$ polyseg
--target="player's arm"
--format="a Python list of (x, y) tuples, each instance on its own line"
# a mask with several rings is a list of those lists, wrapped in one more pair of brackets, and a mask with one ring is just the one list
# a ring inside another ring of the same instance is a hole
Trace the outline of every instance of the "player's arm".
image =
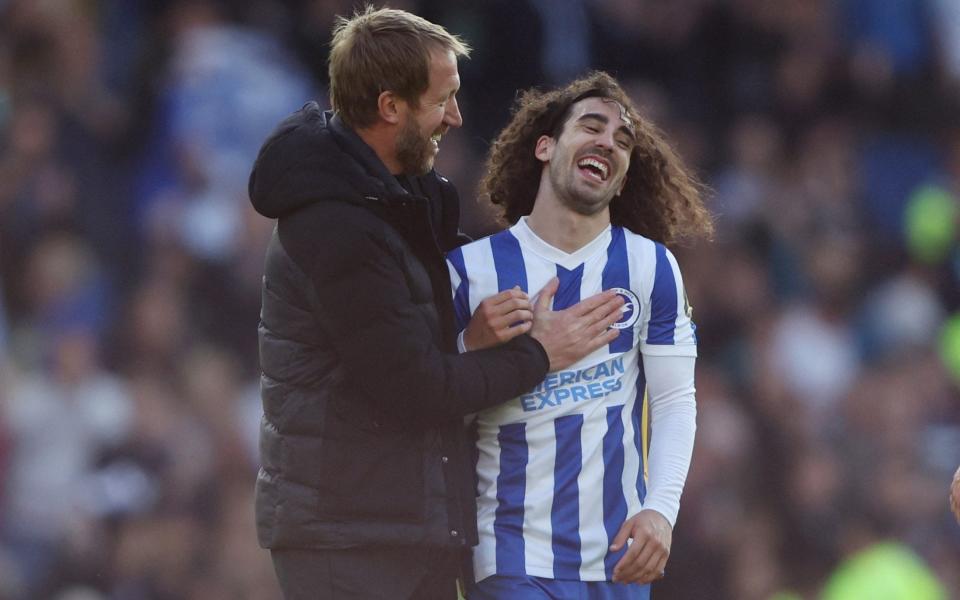
[(448, 255), (447, 264), (451, 282), (456, 324), (458, 333), (457, 344), (459, 352), (489, 348), (499, 345), (531, 330), (533, 316), (532, 307), (528, 295), (518, 286), (486, 298), (480, 302), (475, 311), (470, 312), (469, 285), (462, 250), (456, 249)]
[[(331, 341), (343, 369), (346, 383), (386, 413), (413, 423), (436, 422), (482, 410), (525, 392), (545, 377), (551, 362), (550, 340), (539, 342), (528, 335), (520, 335), (497, 347), (458, 355), (447, 354), (437, 347), (434, 335), (435, 324), (424, 311), (421, 298), (414, 298), (397, 249), (390, 247), (378, 226), (363, 209), (352, 207), (320, 207), (313, 219), (279, 220), (279, 236), (285, 249), (310, 278), (319, 305), (314, 316), (326, 339)], [(557, 336), (569, 335), (592, 336), (588, 341), (594, 345), (604, 343), (607, 326), (616, 320), (616, 311), (607, 309), (607, 316), (565, 314), (574, 324), (588, 323), (590, 327), (564, 328)]]
[(453, 301), (459, 332), (457, 344), (460, 352), (492, 348), (527, 332), (542, 345), (549, 358), (551, 371), (564, 368), (614, 339), (619, 332), (608, 328), (620, 318), (623, 300), (609, 291), (597, 294), (561, 311), (551, 310), (553, 299), (559, 286), (558, 278), (550, 279), (533, 302), (518, 286), (484, 299), (470, 316), (465, 270), (462, 255), (455, 252), (450, 255), (459, 257), (457, 261), (447, 260), (453, 291)]
[(463, 342), (464, 350), (477, 350), (497, 346), (517, 336), (530, 331), (533, 323), (533, 308), (527, 295), (518, 286), (485, 299), (479, 305), (463, 333)]
[(695, 356), (661, 356), (644, 354), (644, 362), (650, 406), (652, 432), (649, 456), (649, 473), (648, 492), (641, 511), (627, 520), (620, 529), (611, 547), (613, 551), (619, 551), (630, 537), (633, 541), (626, 553), (614, 568), (614, 581), (646, 583), (660, 577), (665, 569), (672, 541), (672, 530), (677, 518), (682, 490), (690, 463), (696, 426), (694, 375)]
[(663, 575), (672, 542), (672, 531), (679, 509), (680, 497), (690, 463), (696, 426), (694, 375), (696, 340), (678, 264), (669, 250), (658, 244), (655, 248), (655, 272), (651, 282), (649, 308), (641, 342), (651, 419), (651, 438), (648, 464), (650, 477), (643, 510), (626, 521), (614, 539), (613, 550), (620, 550), (629, 538), (633, 543), (615, 567), (614, 578), (618, 581), (646, 583)]
[(393, 247), (382, 231), (383, 226), (362, 207), (318, 206), (308, 218), (280, 220), (277, 228), (284, 248), (309, 277), (318, 302), (312, 316), (337, 355), (346, 383), (352, 391), (385, 413), (414, 424), (435, 422), (475, 412), (509, 399), (534, 386), (547, 373), (548, 359), (542, 347), (528, 336), (520, 336), (493, 350), (450, 356), (436, 346), (434, 322), (408, 280), (402, 249)]

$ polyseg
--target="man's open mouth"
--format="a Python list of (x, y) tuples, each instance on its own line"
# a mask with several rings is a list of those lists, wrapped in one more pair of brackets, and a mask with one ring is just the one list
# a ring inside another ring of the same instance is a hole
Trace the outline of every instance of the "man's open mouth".
[(598, 181), (606, 181), (609, 175), (610, 165), (602, 160), (592, 156), (588, 156), (580, 159), (577, 163), (578, 168), (589, 177)]

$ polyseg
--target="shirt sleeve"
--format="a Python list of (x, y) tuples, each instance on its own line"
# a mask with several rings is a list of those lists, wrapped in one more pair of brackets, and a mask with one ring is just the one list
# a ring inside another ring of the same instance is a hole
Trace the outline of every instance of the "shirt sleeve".
[(456, 324), (456, 330), (462, 332), (469, 323), (471, 315), (469, 303), (469, 280), (466, 273), (466, 269), (462, 248), (456, 248), (447, 254), (447, 264), (450, 275)]
[(673, 527), (676, 521), (679, 509), (681, 495), (690, 465), (696, 428), (696, 411), (694, 377), (695, 358), (690, 356), (670, 356), (644, 355), (644, 363), (650, 407), (651, 427), (648, 492), (644, 504), (644, 509), (652, 509), (662, 514)]
[(641, 350), (644, 355), (697, 357), (697, 343), (694, 324), (691, 318), (692, 310), (687, 299), (679, 267), (675, 258), (663, 245), (656, 243), (655, 248), (655, 264), (647, 317), (647, 321), (641, 331)]

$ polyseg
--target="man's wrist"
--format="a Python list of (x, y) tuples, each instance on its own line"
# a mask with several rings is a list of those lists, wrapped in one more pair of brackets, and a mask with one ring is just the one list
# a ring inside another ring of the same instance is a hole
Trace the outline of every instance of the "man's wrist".
[(646, 512), (644, 511), (655, 513), (663, 519), (671, 529), (675, 526), (675, 516), (673, 520), (672, 520), (663, 507), (644, 506), (640, 512)]

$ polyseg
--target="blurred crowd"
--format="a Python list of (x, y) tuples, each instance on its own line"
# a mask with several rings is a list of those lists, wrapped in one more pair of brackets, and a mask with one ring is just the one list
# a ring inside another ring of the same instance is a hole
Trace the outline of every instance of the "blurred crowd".
[[(466, 232), (476, 237), (496, 231), (495, 214), (474, 196), (488, 142), (506, 122), (517, 88), (561, 84), (593, 67), (613, 72), (709, 185), (719, 231), (714, 241), (676, 248), (699, 330), (698, 438), (665, 579), (653, 587), (657, 598), (732, 600), (869, 598), (868, 585), (906, 586), (910, 600), (960, 597), (960, 529), (948, 511), (947, 488), (960, 457), (960, 238), (960, 3), (950, 0), (393, 0), (387, 4), (418, 13), (465, 37), (475, 51), (461, 66), (464, 129), (444, 138), (437, 168), (460, 186)], [(255, 545), (252, 503), (260, 415), (256, 333), (263, 254), (273, 223), (254, 214), (246, 197), (247, 176), (258, 146), (276, 122), (311, 98), (326, 103), (326, 52), (334, 15), (352, 12), (351, 0), (0, 0), (0, 600), (278, 599), (269, 556)]]

